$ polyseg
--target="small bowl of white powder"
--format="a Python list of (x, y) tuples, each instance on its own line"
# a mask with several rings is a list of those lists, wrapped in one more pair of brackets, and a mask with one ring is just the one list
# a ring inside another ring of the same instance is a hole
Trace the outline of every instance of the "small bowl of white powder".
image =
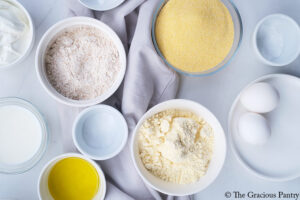
[(105, 105), (100, 104), (95, 106), (90, 107), (82, 111), (76, 118), (73, 125), (73, 131), (72, 129), (74, 143), (78, 150), (83, 154), (94, 160), (106, 160), (111, 158), (117, 155), (124, 147), (127, 141), (128, 133), (128, 127), (125, 119), (121, 113), (117, 110), (111, 106)]
[(40, 42), (37, 49), (36, 60), (36, 68), (39, 79), (46, 91), (55, 99), (60, 102), (70, 106), (83, 107), (97, 104), (102, 102), (108, 98), (118, 89), (124, 77), (126, 68), (126, 54), (122, 42), (113, 30), (100, 21), (92, 18), (84, 17), (73, 17), (61, 21), (54, 25), (45, 33)]
[(181, 196), (194, 194), (202, 190), (212, 183), (218, 175), (222, 168), (226, 154), (226, 141), (224, 132), (219, 122), (211, 112), (200, 104), (187, 100), (177, 99), (164, 102), (155, 106), (146, 113), (139, 121), (134, 131), (131, 143), (132, 158), (135, 166), (139, 174), (148, 185), (163, 193), (174, 196)]
[(299, 56), (300, 52), (300, 29), (298, 23), (288, 16), (281, 14), (273, 14), (265, 17), (259, 21), (255, 28), (253, 35), (253, 42), (254, 50), (259, 59), (266, 65), (275, 66), (283, 66), (287, 65), (291, 63)]

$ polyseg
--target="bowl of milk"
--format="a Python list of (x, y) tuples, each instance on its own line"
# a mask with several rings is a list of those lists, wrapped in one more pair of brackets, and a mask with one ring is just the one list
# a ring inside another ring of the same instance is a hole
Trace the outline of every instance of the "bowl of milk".
[(41, 114), (39, 112), (32, 104), (22, 99), (16, 98), (2, 98), (0, 101), (0, 173), (7, 173), (11, 174), (22, 173), (32, 168), (40, 160), (46, 149), (48, 138), (46, 125)]

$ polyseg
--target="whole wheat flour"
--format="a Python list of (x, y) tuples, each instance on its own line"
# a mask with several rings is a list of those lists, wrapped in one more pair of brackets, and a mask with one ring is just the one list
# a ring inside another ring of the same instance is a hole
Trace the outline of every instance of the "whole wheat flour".
[(74, 26), (66, 29), (55, 37), (55, 38), (49, 45), (45, 55), (45, 66), (48, 79), (51, 84), (59, 93), (68, 98), (76, 100), (86, 100), (93, 99), (101, 95), (111, 88), (119, 72), (121, 67), (118, 50), (116, 46), (106, 33), (94, 27), (86, 25), (81, 26)]

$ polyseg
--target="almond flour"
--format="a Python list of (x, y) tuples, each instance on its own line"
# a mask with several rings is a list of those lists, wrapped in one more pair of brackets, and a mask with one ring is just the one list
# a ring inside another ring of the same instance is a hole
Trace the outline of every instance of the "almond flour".
[(48, 79), (51, 84), (59, 93), (68, 98), (76, 100), (86, 100), (93, 99), (103, 94), (111, 88), (116, 79), (121, 67), (118, 49), (112, 40), (107, 34), (96, 28), (91, 26), (84, 25), (82, 26), (76, 26), (68, 28), (56, 36), (54, 40), (49, 45), (45, 55), (45, 66)]
[(195, 182), (205, 175), (213, 152), (213, 140), (214, 142), (213, 130), (207, 122), (192, 112), (181, 110), (167, 110), (156, 114), (145, 121), (142, 125), (139, 131), (139, 149), (140, 157), (146, 169), (154, 175), (165, 181), (181, 184), (187, 184)]

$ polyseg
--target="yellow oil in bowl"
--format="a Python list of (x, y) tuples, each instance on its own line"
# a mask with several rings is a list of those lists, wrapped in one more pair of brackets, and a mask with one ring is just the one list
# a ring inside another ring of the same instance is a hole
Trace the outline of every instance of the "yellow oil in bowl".
[(100, 181), (99, 176), (95, 168), (90, 163), (83, 159), (75, 157), (71, 157), (69, 158), (65, 158), (59, 161), (54, 165), (49, 174), (48, 181), (48, 185), (49, 191), (52, 196), (55, 200), (91, 200), (96, 196), (97, 192), (100, 187)]

